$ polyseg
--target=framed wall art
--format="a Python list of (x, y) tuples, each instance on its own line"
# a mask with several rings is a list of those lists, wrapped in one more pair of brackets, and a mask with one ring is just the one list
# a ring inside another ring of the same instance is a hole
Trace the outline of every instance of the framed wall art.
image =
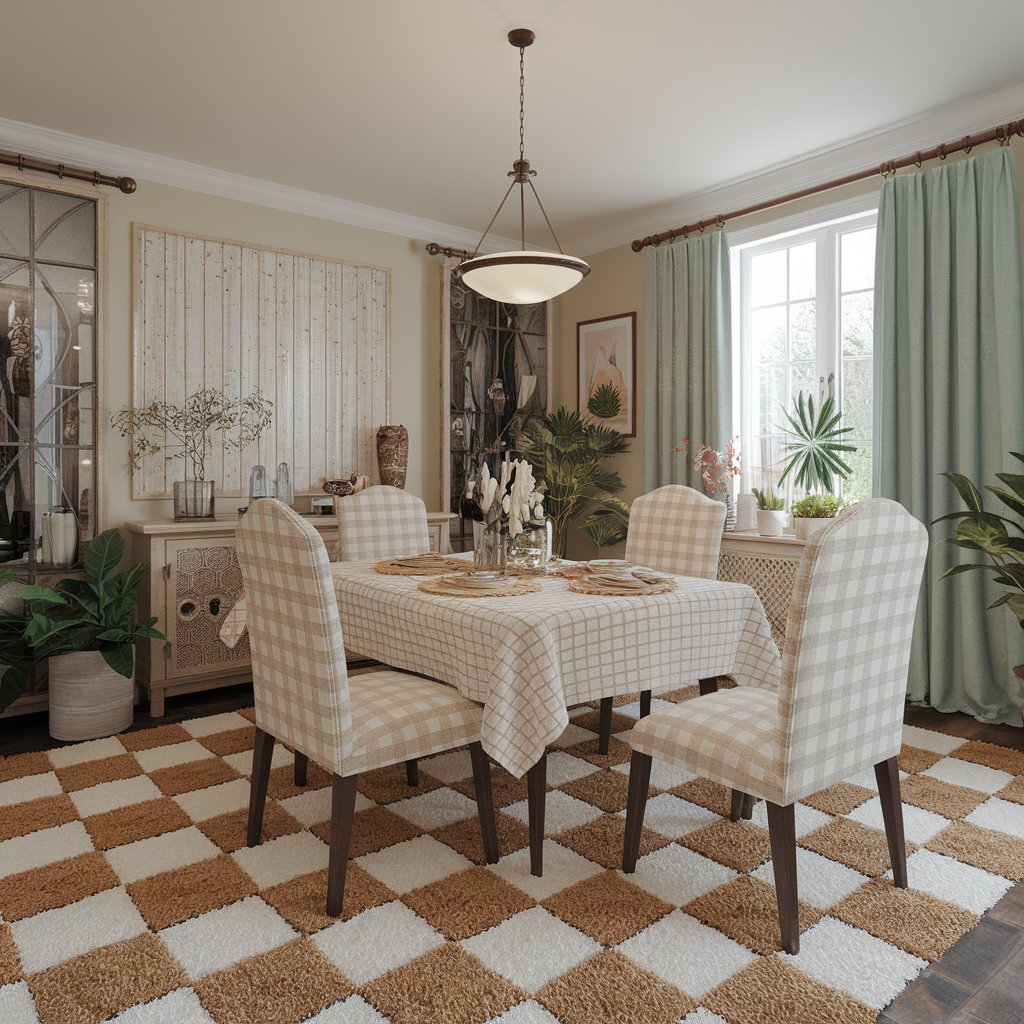
[(636, 437), (636, 312), (631, 312), (614, 316), (579, 322), (577, 326), (578, 352), (578, 392), (579, 410), (628, 437)]

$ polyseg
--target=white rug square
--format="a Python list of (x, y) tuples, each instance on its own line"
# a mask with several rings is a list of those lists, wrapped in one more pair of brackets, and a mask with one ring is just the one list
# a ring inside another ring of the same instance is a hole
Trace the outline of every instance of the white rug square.
[[(331, 817), (331, 786), (309, 791), (279, 801), (282, 808), (292, 815), (306, 828), (316, 824), (329, 821)], [(356, 812), (375, 806), (374, 802), (357, 791), (354, 808)]]
[(464, 779), (472, 776), (472, 764), (468, 747), (458, 750), (433, 756), (418, 762), (421, 769), (446, 784)]
[(244, 779), (235, 779), (228, 782), (178, 795), (172, 798), (195, 822), (204, 821), (216, 816), (248, 807), (250, 792), (250, 782)]
[(244, 847), (230, 855), (260, 888), (268, 888), (301, 875), (315, 872), (327, 867), (329, 850), (328, 845), (309, 832), (304, 831), (263, 842), (252, 848)]
[[(631, 718), (639, 720), (640, 714), (640, 700), (615, 708), (615, 712)], [(651, 713), (672, 708), (677, 705), (652, 696), (651, 705)]]
[(121, 882), (127, 884), (146, 877), (216, 857), (222, 852), (215, 844), (194, 825), (176, 831), (126, 844), (107, 851), (105, 855)]
[(557, 749), (564, 749), (586, 741), (593, 740), (596, 734), (592, 731), (581, 727), (570, 722), (560, 736), (549, 743), (549, 747)]
[(619, 945), (617, 949), (636, 963), (697, 1000), (702, 996), (756, 959), (756, 954), (718, 931), (707, 926), (677, 909)]
[(192, 719), (181, 723), (183, 729), (193, 736), (199, 738), (218, 733), (253, 726), (250, 721), (237, 712), (233, 711), (207, 717)]
[(102, 738), (52, 749), (47, 752), (51, 762), (57, 768), (66, 767), (94, 760), (126, 754), (126, 750), (117, 737)]
[[(722, 819), (714, 812), (669, 793), (663, 793), (647, 801), (644, 823), (645, 827), (670, 839), (676, 839)], [(625, 817), (625, 811), (621, 811), (621, 816)]]
[(426, 793), (388, 804), (388, 810), (425, 829), (431, 829), (451, 824), (477, 815), (477, 803), (456, 790), (446, 787), (442, 787)]
[(1009, 784), (1014, 778), (1012, 774), (982, 765), (952, 757), (946, 757), (921, 773), (924, 777), (931, 777), (952, 784), (980, 791), (991, 795)]
[(501, 857), (499, 862), (491, 867), (494, 872), (538, 901), (542, 901), (562, 890), (602, 871), (600, 866), (548, 838), (543, 846), (544, 869), (542, 878), (530, 874), (530, 857), (528, 848)]
[(92, 840), (81, 821), (73, 821), (62, 825), (41, 830), (0, 842), (0, 878), (18, 873), (92, 851), (94, 847)]
[(465, 948), (494, 970), (528, 992), (534, 993), (549, 981), (602, 950), (598, 943), (540, 907), (535, 907), (516, 914), (494, 927), (461, 943)]
[(161, 746), (145, 750), (136, 751), (134, 756), (145, 771), (150, 772), (160, 769), (205, 759), (215, 756), (212, 752), (195, 740), (190, 740), (179, 743)]
[(281, 946), (298, 935), (273, 909), (256, 895), (222, 908), (215, 910), (172, 926), (158, 933), (170, 952), (180, 963), (192, 980), (231, 966), (247, 958)]
[[(917, 844), (925, 844), (949, 825), (949, 820), (936, 813), (904, 803), (903, 810), (905, 838)], [(861, 805), (848, 815), (850, 819), (873, 828), (884, 831), (884, 824), (880, 799), (876, 797)]]
[(49, 910), (10, 925), (25, 974), (31, 974), (108, 944), (132, 938), (148, 931), (147, 926), (125, 890), (119, 887), (85, 898), (67, 906)]
[(713, 1013), (704, 1006), (698, 1006), (696, 1009), (682, 1019), (678, 1024), (728, 1024), (725, 1020), (716, 1014)]
[[(963, 907), (979, 916), (996, 904), (1012, 886), (1012, 882), (1002, 877), (928, 850), (920, 850), (908, 857), (907, 864), (909, 886)], [(886, 877), (893, 877), (890, 869)]]
[[(799, 838), (832, 821), (833, 817), (806, 804), (797, 803), (794, 812), (796, 836)], [(751, 823), (766, 829), (768, 828), (767, 810), (767, 802), (760, 800), (755, 803), (751, 819)]]
[(326, 1008), (307, 1020), (304, 1024), (388, 1024), (385, 1018), (359, 995), (355, 994)]
[(992, 797), (972, 811), (964, 820), (977, 826), (1004, 832), (1024, 840), (1024, 806), (995, 797)]
[(538, 1003), (531, 999), (518, 1004), (497, 1017), (493, 1018), (488, 1024), (560, 1024), (559, 1020)]
[(213, 1019), (206, 1011), (195, 991), (191, 989), (183, 988), (172, 991), (164, 996), (147, 1003), (134, 1006), (113, 1018), (110, 1024), (214, 1024)]
[(69, 795), (81, 816), (85, 817), (159, 798), (163, 795), (160, 790), (147, 775), (143, 775), (132, 778), (97, 784)]
[(25, 981), (0, 987), (0, 1021), (7, 1022), (11, 1024), (38, 1024), (39, 1020), (32, 996)]
[[(659, 759), (654, 759), (651, 766), (650, 786), (662, 790), (670, 789), (683, 784), (696, 778), (696, 774)], [(614, 770), (628, 777), (630, 770), (630, 762), (612, 766)]]
[[(252, 771), (253, 753), (250, 749), (224, 756), (223, 760), (237, 771), (247, 777), (251, 776)], [(294, 756), (280, 743), (275, 743), (271, 761), (271, 769), (294, 764)]]
[(57, 776), (54, 772), (47, 772), (0, 783), (0, 807), (8, 807), (27, 801), (61, 794), (63, 790)]
[(859, 929), (830, 917), (825, 917), (801, 935), (799, 955), (778, 954), (821, 982), (847, 992), (875, 1010), (881, 1010), (926, 966), (926, 962)]
[(329, 961), (335, 964), (355, 985), (362, 985), (444, 943), (444, 937), (405, 905), (396, 900), (368, 910), (348, 921), (340, 921), (310, 937)]
[(357, 863), (380, 881), (396, 892), (405, 893), (472, 866), (470, 861), (433, 837), (424, 835), (358, 858)]
[(902, 742), (907, 745), (945, 755), (963, 745), (968, 741), (960, 737), (952, 736), (924, 729), (914, 726), (904, 725), (902, 737)]
[[(841, 863), (831, 860), (811, 851), (797, 847), (797, 873), (799, 898), (822, 910), (828, 909), (868, 881), (868, 877)], [(775, 884), (772, 860), (768, 860), (750, 874), (771, 885)]]
[[(546, 794), (545, 813), (545, 834), (553, 835), (594, 820), (602, 815), (602, 810), (561, 791), (553, 791)], [(528, 824), (528, 801), (524, 800), (503, 808), (503, 812), (515, 818), (524, 824)]]
[(549, 787), (556, 787), (583, 777), (598, 770), (597, 766), (561, 750), (548, 754), (546, 769), (546, 782)]
[(676, 844), (671, 844), (638, 859), (634, 873), (622, 876), (666, 902), (680, 906), (738, 877), (737, 872), (694, 851)]

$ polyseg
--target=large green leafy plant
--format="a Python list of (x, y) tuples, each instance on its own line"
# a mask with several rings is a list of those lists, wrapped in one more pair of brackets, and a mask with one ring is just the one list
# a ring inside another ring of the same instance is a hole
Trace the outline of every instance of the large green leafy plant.
[(531, 464), (540, 489), (545, 494), (545, 508), (552, 523), (554, 553), (564, 557), (571, 524), (582, 519), (582, 529), (598, 547), (611, 545), (625, 539), (628, 525), (628, 506), (615, 496), (625, 487), (618, 473), (606, 468), (605, 463), (609, 458), (627, 451), (629, 443), (619, 432), (561, 406), (556, 412), (531, 419), (517, 436), (517, 448)]
[[(155, 629), (157, 619), (152, 617), (140, 622), (136, 621), (137, 587), (150, 569), (150, 564), (142, 561), (113, 576), (125, 552), (125, 543), (118, 530), (108, 530), (90, 541), (84, 557), (85, 579), (67, 578), (52, 587), (30, 584), (21, 587), (25, 610), (23, 614), (0, 611), (0, 660), (6, 667), (0, 680), (0, 712), (24, 691), (34, 666), (46, 658), (74, 651), (99, 651), (110, 668), (125, 677), (131, 678), (134, 664), (132, 645), (140, 638), (164, 639), (163, 634)], [(0, 581), (12, 579), (12, 574), (4, 573)]]
[(829, 492), (833, 490), (834, 476), (844, 481), (852, 471), (852, 467), (842, 458), (842, 454), (856, 452), (856, 447), (847, 443), (842, 438), (854, 428), (841, 426), (842, 413), (837, 409), (834, 397), (830, 395), (816, 408), (814, 398), (801, 391), (798, 396), (794, 413), (785, 412), (790, 427), (785, 448), (785, 468), (779, 480), (780, 487), (792, 473), (797, 485), (809, 492), (816, 491)]
[[(989, 561), (963, 563), (953, 566), (944, 573), (942, 578), (974, 570), (993, 571), (995, 582), (1008, 589), (988, 607), (993, 608), (1007, 606), (1024, 630), (1024, 475), (998, 472), (995, 477), (1005, 486), (986, 485), (985, 490), (996, 496), (1017, 518), (1011, 518), (985, 509), (982, 494), (969, 478), (959, 473), (948, 472), (943, 475), (952, 482), (968, 510), (946, 514), (935, 521), (958, 520), (954, 535), (947, 539), (953, 544), (966, 549), (983, 552)], [(1010, 452), (1013, 457), (1024, 464), (1024, 453)]]

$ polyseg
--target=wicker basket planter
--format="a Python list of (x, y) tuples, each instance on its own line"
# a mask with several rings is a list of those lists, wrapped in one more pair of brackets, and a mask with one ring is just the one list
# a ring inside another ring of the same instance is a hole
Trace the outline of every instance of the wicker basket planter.
[(49, 688), (49, 732), (54, 739), (76, 741), (111, 736), (128, 728), (133, 722), (134, 679), (125, 677), (113, 671), (98, 651), (78, 651), (51, 657), (48, 662)]

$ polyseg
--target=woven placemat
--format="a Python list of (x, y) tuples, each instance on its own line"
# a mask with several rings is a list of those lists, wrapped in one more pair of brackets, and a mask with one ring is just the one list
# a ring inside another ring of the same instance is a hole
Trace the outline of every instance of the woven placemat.
[(574, 592), (588, 595), (634, 597), (642, 597), (658, 595), (673, 592), (676, 588), (676, 580), (636, 574), (636, 578), (645, 581), (645, 588), (641, 590), (629, 590), (603, 584), (589, 575), (570, 579), (568, 589)]
[(423, 565), (405, 565), (401, 563), (417, 560), (400, 558), (384, 560), (375, 564), (374, 569), (377, 573), (388, 575), (413, 575), (422, 576), (447, 575), (460, 570), (465, 571), (472, 569), (472, 564), (464, 560), (448, 558), (441, 556), (427, 560), (426, 556), (418, 556), (424, 559)]
[(418, 590), (430, 594), (463, 598), (504, 597), (518, 596), (539, 592), (541, 588), (538, 581), (522, 578), (513, 583), (503, 584), (493, 589), (470, 589), (453, 581), (452, 577), (442, 577), (424, 581), (418, 585)]

